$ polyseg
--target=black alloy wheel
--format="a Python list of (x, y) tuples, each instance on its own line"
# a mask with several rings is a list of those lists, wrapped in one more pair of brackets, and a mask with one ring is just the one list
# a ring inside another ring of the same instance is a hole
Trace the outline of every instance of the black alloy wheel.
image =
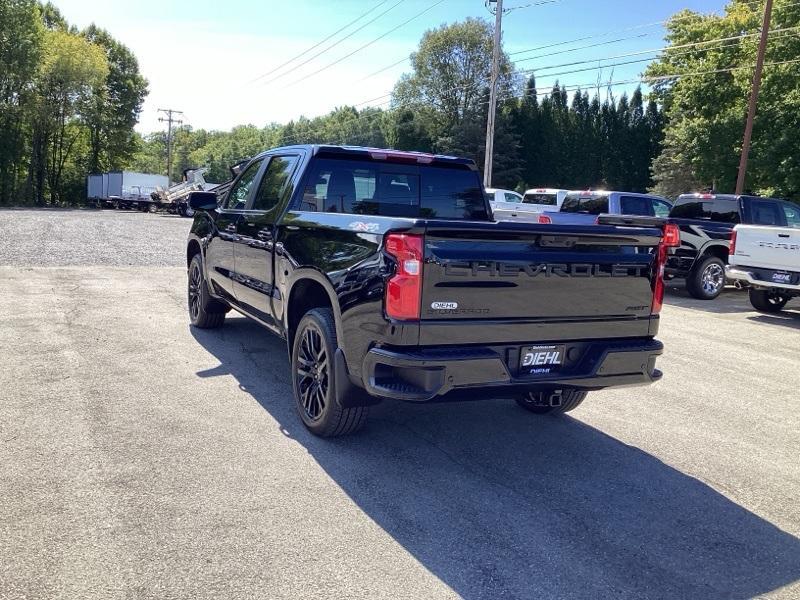
[(303, 410), (310, 421), (319, 421), (326, 407), (330, 385), (329, 371), (330, 361), (322, 339), (322, 334), (316, 324), (311, 324), (303, 330), (297, 360), (296, 371), (297, 385)]
[(326, 307), (312, 309), (301, 318), (293, 338), (291, 350), (291, 360), (293, 391), (296, 409), (303, 423), (310, 432), (321, 437), (331, 437), (347, 435), (355, 432), (362, 428), (368, 417), (369, 407), (360, 405), (344, 407), (336, 396), (336, 383), (337, 371), (335, 367), (336, 353), (338, 346), (335, 321), (332, 309)]

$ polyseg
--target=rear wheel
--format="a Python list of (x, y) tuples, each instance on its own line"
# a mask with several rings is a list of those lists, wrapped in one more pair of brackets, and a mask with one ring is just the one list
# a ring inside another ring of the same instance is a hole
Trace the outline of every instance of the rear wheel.
[(761, 312), (772, 313), (780, 312), (789, 300), (788, 296), (782, 295), (779, 291), (751, 288), (749, 291), (749, 298), (752, 306), (757, 310)]
[(690, 294), (697, 299), (706, 300), (712, 300), (718, 297), (723, 290), (725, 283), (725, 264), (719, 257), (711, 256), (703, 260), (694, 268), (686, 279), (687, 289)]
[(526, 395), (516, 399), (517, 404), (526, 410), (533, 413), (542, 415), (546, 414), (556, 416), (572, 411), (580, 405), (587, 396), (588, 392), (579, 390), (563, 390), (560, 396), (560, 404), (553, 406), (553, 399), (554, 393), (548, 392), (532, 392)]
[(333, 314), (330, 308), (319, 308), (309, 311), (301, 320), (294, 338), (292, 353), (293, 388), (296, 408), (305, 426), (314, 434), (321, 437), (333, 437), (351, 434), (362, 428), (366, 421), (369, 411), (368, 407), (342, 408), (337, 402), (335, 396), (336, 375), (334, 367), (334, 353), (338, 347)]
[(190, 320), (193, 326), (204, 329), (219, 328), (224, 322), (227, 307), (211, 297), (203, 272), (201, 254), (196, 254), (191, 260), (188, 272), (188, 301)]

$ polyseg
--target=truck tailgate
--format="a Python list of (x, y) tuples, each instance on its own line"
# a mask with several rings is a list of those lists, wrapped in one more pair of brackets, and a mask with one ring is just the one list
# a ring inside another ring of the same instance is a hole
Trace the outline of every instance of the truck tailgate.
[[(481, 224), (429, 222), (426, 232), (421, 315), (421, 343), (436, 343), (435, 337), (445, 331), (455, 331), (450, 327), (440, 328), (435, 325), (480, 324), (488, 342), (492, 326), (503, 330), (502, 339), (515, 338), (524, 340), (558, 331), (560, 336), (611, 337), (646, 336), (649, 330), (656, 261), (654, 251), (661, 239), (661, 229), (636, 227), (544, 225), (507, 223)], [(454, 337), (461, 343), (473, 340), (471, 335), (460, 332)], [(629, 326), (602, 326), (620, 321), (628, 322)], [(453, 339), (440, 339), (438, 343), (453, 343)], [(547, 324), (558, 326), (541, 328)]]
[(800, 271), (800, 229), (784, 228), (749, 225), (737, 225), (736, 230), (736, 245), (735, 254), (731, 256), (729, 261), (732, 265), (791, 271)]

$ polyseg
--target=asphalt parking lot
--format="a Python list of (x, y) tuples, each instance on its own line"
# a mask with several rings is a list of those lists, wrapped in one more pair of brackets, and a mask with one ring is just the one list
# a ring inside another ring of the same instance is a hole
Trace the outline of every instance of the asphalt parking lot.
[(424, 406), (382, 403), (361, 435), (330, 441), (311, 437), (293, 413), (286, 352), (282, 343), (242, 317), (232, 317), (221, 331), (194, 331), (188, 325), (185, 304), (184, 240), (190, 221), (173, 216), (105, 211), (12, 211), (0, 211), (0, 398), (0, 598), (10, 598), (609, 598), (799, 598), (800, 586), (800, 302), (780, 316), (762, 315), (751, 310), (745, 294), (731, 289), (714, 303), (695, 301), (671, 284), (659, 335), (668, 348), (659, 365), (666, 377), (653, 387), (595, 393), (568, 418), (530, 416), (510, 401)]

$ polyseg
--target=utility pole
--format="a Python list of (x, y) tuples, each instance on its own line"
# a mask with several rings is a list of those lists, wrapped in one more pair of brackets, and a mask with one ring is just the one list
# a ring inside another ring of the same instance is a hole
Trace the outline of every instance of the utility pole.
[(493, 56), (492, 71), (491, 75), (489, 108), (488, 113), (484, 173), (484, 187), (492, 187), (492, 178), (494, 143), (496, 108), (497, 87), (499, 76), (502, 28), (503, 0), (487, 0), (487, 8), (492, 4), (496, 4), (495, 9), (495, 22)]
[(167, 139), (167, 171), (168, 181), (171, 182), (172, 150), (172, 132), (173, 124), (179, 125), (184, 124), (182, 120), (175, 118), (176, 115), (183, 115), (182, 111), (170, 109), (158, 109), (158, 113), (164, 113), (167, 117), (160, 117), (158, 122), (167, 122), (168, 126)]
[(773, 0), (766, 0), (763, 22), (754, 76), (752, 85), (747, 118), (745, 127), (742, 153), (738, 173), (736, 188), (736, 194), (738, 195), (743, 193), (746, 178), (746, 173), (751, 143), (753, 125), (762, 76), (763, 66), (768, 37)]

